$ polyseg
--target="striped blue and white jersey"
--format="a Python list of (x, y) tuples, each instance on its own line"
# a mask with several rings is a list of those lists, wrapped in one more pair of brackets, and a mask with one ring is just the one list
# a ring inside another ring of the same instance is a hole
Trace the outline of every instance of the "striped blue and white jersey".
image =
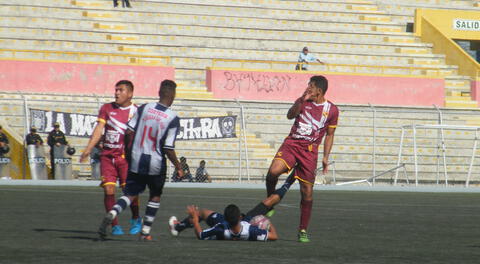
[(166, 169), (166, 163), (164, 149), (174, 149), (176, 137), (180, 125), (178, 115), (165, 105), (158, 103), (149, 103), (143, 105), (138, 108), (137, 112), (128, 123), (128, 128), (136, 133), (135, 134), (130, 155), (131, 157), (129, 169), (132, 172), (145, 175), (158, 175)]
[(246, 221), (240, 221), (241, 227), (241, 231), (236, 235), (229, 227), (228, 223), (225, 221), (221, 221), (212, 227), (208, 229), (203, 230), (200, 234), (200, 239), (205, 240), (235, 240), (258, 241), (267, 241), (268, 235), (268, 231), (252, 225)]

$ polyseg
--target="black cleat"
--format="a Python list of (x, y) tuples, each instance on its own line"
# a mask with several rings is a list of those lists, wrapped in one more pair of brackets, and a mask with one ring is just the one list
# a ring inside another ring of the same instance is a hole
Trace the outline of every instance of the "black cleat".
[(113, 214), (109, 213), (103, 218), (103, 219), (101, 224), (97, 232), (99, 236), (100, 240), (105, 240), (107, 236), (107, 228), (110, 224), (111, 226), (112, 221), (114, 218)]

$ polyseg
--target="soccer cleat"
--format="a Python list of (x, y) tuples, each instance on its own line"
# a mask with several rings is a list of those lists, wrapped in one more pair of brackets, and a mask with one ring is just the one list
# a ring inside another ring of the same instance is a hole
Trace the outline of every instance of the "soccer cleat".
[(272, 207), (272, 209), (268, 211), (265, 215), (266, 217), (271, 218), (275, 213), (275, 211)]
[(171, 216), (168, 223), (169, 224), (169, 228), (172, 235), (173, 236), (178, 236), (179, 232), (175, 229), (176, 224), (178, 224), (179, 223), (176, 217), (175, 216)]
[(112, 235), (116, 236), (120, 235), (124, 235), (124, 233), (120, 225), (114, 225), (116, 226), (112, 226)]
[(153, 237), (151, 235), (147, 235), (140, 233), (139, 240), (141, 242), (151, 242), (153, 241)]
[(309, 240), (308, 235), (305, 229), (303, 229), (299, 231), (298, 236), (298, 241), (303, 243), (307, 243), (310, 242), (310, 238)]
[(130, 235), (134, 235), (138, 234), (141, 230), (142, 224), (142, 220), (140, 217), (136, 219), (130, 219), (130, 226), (129, 233)]
[(103, 240), (106, 238), (107, 234), (107, 227), (111, 224), (114, 217), (112, 213), (107, 213), (107, 214), (103, 219), (101, 224), (97, 232), (99, 235), (101, 240)]

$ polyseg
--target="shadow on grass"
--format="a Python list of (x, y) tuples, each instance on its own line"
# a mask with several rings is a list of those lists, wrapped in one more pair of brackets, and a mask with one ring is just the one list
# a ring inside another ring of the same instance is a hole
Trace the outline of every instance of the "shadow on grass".
[(98, 233), (93, 231), (77, 230), (72, 230), (52, 229), (47, 229), (37, 228), (32, 230), (39, 232), (56, 232), (74, 234), (82, 234), (95, 235), (93, 236), (74, 236), (76, 235), (68, 236), (64, 236), (58, 237), (64, 239), (86, 240), (97, 242), (107, 242), (105, 241), (121, 242), (132, 241), (131, 239), (109, 238), (101, 239), (98, 237)]
[(32, 230), (39, 232), (60, 232), (67, 233), (84, 234), (96, 234), (98, 233), (93, 231), (75, 230), (71, 230), (53, 229), (47, 229), (37, 228)]

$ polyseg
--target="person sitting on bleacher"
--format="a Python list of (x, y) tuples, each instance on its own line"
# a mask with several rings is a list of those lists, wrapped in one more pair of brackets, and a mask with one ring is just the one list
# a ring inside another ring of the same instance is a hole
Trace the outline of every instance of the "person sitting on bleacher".
[(211, 178), (206, 169), (205, 166), (206, 163), (205, 160), (201, 160), (199, 166), (196, 171), (195, 178), (196, 182), (211, 182)]
[(179, 182), (184, 181), (193, 182), (193, 178), (189, 168), (189, 166), (187, 163), (187, 159), (183, 156), (179, 159), (185, 176), (181, 177), (180, 178), (176, 170), (174, 172), (171, 179), (173, 183), (174, 182)]
[(304, 71), (308, 70), (308, 63), (310, 62), (314, 62), (316, 61), (321, 64), (325, 64), (325, 63), (321, 61), (314, 56), (310, 53), (309, 52), (308, 47), (304, 47), (302, 51), (299, 55), (298, 62), (301, 63), (301, 67), (299, 63), (298, 65), (297, 63), (296, 70), (304, 70)]
[[(131, 6), (129, 0), (122, 0), (122, 7), (126, 7), (131, 8)], [(113, 0), (114, 7), (118, 7), (118, 0)]]

